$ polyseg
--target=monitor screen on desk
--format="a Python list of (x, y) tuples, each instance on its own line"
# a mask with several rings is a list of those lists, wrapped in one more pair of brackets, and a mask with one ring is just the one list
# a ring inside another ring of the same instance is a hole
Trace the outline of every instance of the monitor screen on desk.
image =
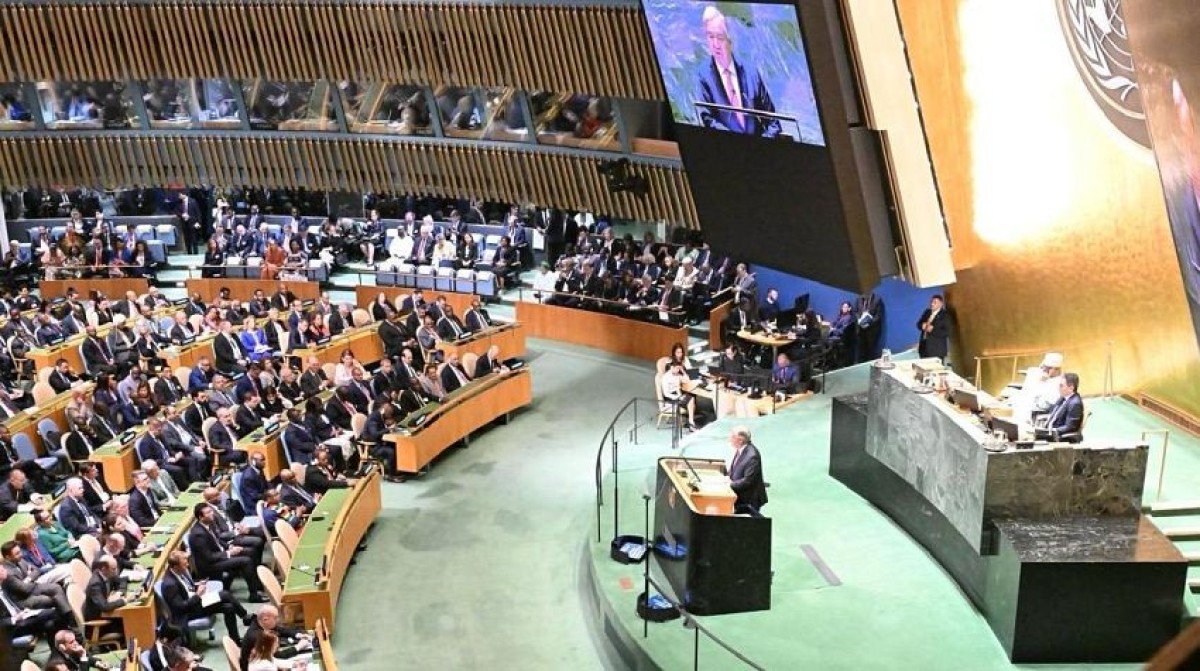
[(993, 416), (992, 419), (992, 429), (995, 431), (1002, 431), (1010, 442), (1016, 442), (1019, 438), (1019, 424), (1008, 418), (998, 417)]
[(964, 389), (954, 389), (952, 393), (955, 404), (961, 408), (974, 412), (980, 412), (981, 408), (976, 391)]

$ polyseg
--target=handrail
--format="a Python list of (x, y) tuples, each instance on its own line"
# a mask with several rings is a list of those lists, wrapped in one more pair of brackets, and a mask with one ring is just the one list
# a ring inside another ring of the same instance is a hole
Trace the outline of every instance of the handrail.
[[(602, 457), (605, 447), (612, 444), (612, 471), (615, 475), (618, 470), (618, 442), (616, 438), (616, 424), (632, 406), (633, 410), (633, 427), (630, 432), (632, 441), (636, 444), (639, 425), (637, 409), (638, 403), (653, 403), (656, 408), (660, 402), (656, 399), (633, 397), (622, 406), (613, 417), (600, 440), (595, 461), (594, 471), (596, 498), (597, 542), (601, 542), (601, 510), (604, 505), (601, 468)], [(619, 520), (619, 478), (614, 477), (613, 498), (613, 537), (618, 536)], [(678, 438), (677, 430), (672, 435), (673, 444)]]
[[(687, 611), (684, 605), (669, 596), (666, 590), (647, 574), (645, 578), (658, 592), (666, 600), (679, 611), (684, 621), (685, 628), (692, 628), (695, 633), (693, 655), (693, 669), (699, 669), (699, 634), (702, 633), (712, 641), (749, 667), (761, 671), (765, 671), (765, 667), (754, 662), (722, 640), (706, 628), (701, 625), (698, 619)], [(649, 556), (644, 560), (649, 562)]]
[(989, 361), (1001, 361), (1011, 359), (1012, 367), (1009, 380), (1015, 380), (1020, 360), (1026, 358), (1042, 358), (1047, 351), (1068, 352), (1075, 352), (1100, 347), (1106, 349), (1106, 360), (1103, 396), (1107, 398), (1114, 393), (1112, 375), (1112, 347), (1113, 343), (1110, 339), (1080, 344), (1076, 343), (1066, 347), (1056, 348), (1042, 348), (1001, 352), (985, 353), (975, 356), (975, 368), (974, 385), (980, 389), (986, 389), (982, 383), (983, 363)]

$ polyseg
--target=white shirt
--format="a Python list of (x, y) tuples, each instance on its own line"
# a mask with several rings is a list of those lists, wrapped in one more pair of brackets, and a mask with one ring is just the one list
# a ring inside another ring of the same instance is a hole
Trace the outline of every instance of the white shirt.
[(413, 238), (406, 236), (402, 237), (397, 234), (392, 240), (388, 248), (389, 254), (393, 257), (401, 259), (407, 259), (411, 257), (413, 248)]
[[(535, 291), (551, 293), (555, 291), (555, 286), (558, 281), (560, 275), (555, 271), (549, 271), (545, 273), (538, 273), (533, 280), (533, 288)], [(550, 297), (549, 294), (541, 296), (543, 301)]]

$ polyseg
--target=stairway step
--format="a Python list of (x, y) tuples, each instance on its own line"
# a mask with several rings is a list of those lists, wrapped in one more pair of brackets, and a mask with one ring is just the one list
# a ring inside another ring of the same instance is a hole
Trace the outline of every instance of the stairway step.
[(1200, 550), (1181, 550), (1181, 553), (1190, 565), (1200, 565)]
[(1200, 526), (1188, 526), (1186, 527), (1180, 527), (1163, 529), (1163, 533), (1170, 539), (1175, 540), (1196, 539), (1200, 539)]
[(1188, 587), (1192, 592), (1200, 591), (1200, 578), (1190, 578), (1187, 582)]
[(1168, 501), (1152, 503), (1148, 507), (1150, 514), (1154, 516), (1161, 517), (1176, 515), (1200, 514), (1200, 500), (1183, 500), (1179, 501)]

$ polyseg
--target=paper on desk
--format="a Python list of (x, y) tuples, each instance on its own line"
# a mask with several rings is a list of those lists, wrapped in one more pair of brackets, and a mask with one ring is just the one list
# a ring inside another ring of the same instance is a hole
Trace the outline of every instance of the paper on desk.
[(122, 578), (134, 582), (140, 582), (145, 580), (146, 576), (146, 569), (128, 569), (121, 571), (120, 576)]

